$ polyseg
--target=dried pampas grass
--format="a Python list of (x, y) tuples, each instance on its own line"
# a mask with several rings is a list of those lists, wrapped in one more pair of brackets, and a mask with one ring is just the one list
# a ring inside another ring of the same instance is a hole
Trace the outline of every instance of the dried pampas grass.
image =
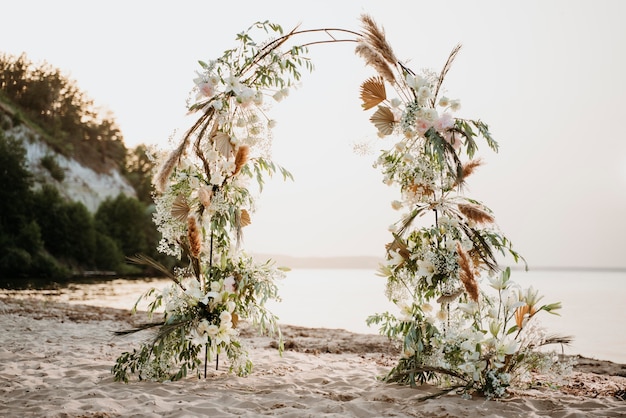
[(463, 250), (459, 244), (457, 244), (457, 251), (459, 258), (459, 265), (460, 269), (459, 273), (459, 277), (465, 288), (471, 300), (478, 302), (479, 296), (479, 290), (478, 285), (475, 279), (470, 258), (467, 253)]
[(199, 256), (202, 249), (202, 240), (200, 228), (199, 228), (196, 217), (192, 215), (187, 218), (187, 232), (189, 243), (189, 251), (192, 256), (197, 259)]
[(235, 159), (235, 168), (232, 175), (234, 176), (238, 174), (241, 170), (243, 166), (247, 163), (249, 154), (249, 147), (246, 145), (241, 145), (237, 151), (237, 153)]
[(478, 223), (486, 224), (487, 223), (493, 223), (495, 220), (493, 216), (485, 210), (480, 207), (476, 205), (468, 204), (457, 204), (458, 208), (461, 213), (469, 220)]
[(379, 27), (373, 19), (372, 17), (366, 14), (362, 14), (360, 19), (363, 25), (364, 32), (363, 35), (367, 43), (390, 65), (395, 65), (398, 61), (390, 45), (387, 41), (383, 28)]

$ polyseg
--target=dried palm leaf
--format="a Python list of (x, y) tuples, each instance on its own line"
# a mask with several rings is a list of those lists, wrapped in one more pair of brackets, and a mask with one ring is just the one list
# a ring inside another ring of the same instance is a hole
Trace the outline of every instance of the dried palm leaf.
[(385, 100), (386, 100), (386, 92), (385, 88), (384, 81), (381, 77), (371, 77), (365, 81), (361, 84), (360, 93), (360, 97), (363, 102), (362, 106), (365, 111), (376, 106)]
[(233, 146), (231, 142), (231, 139), (229, 135), (221, 131), (217, 131), (212, 137), (211, 139), (215, 144), (216, 150), (223, 156), (227, 159), (233, 155)]
[(251, 218), (249, 213), (246, 209), (242, 209), (240, 213), (240, 225), (241, 227), (245, 227), (251, 224)]
[(462, 289), (458, 289), (450, 293), (443, 294), (437, 299), (437, 303), (444, 304), (450, 303), (457, 299), (463, 292), (463, 290)]
[(393, 128), (396, 121), (393, 113), (388, 107), (384, 106), (379, 106), (377, 111), (370, 117), (370, 121), (375, 125), (379, 132), (383, 135), (389, 135), (393, 133)]
[(187, 219), (190, 211), (190, 207), (183, 195), (179, 194), (176, 198), (172, 204), (171, 213), (172, 217), (176, 220), (184, 223)]

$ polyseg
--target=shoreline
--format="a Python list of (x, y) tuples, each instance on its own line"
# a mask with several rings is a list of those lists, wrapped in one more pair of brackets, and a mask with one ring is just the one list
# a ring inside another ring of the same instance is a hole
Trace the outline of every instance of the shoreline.
[(163, 383), (132, 381), (128, 384), (114, 382), (110, 370), (119, 354), (133, 348), (143, 336), (114, 337), (112, 333), (144, 321), (147, 315), (142, 311), (132, 317), (129, 310), (73, 304), (37, 299), (0, 297), (0, 333), (3, 341), (0, 347), (0, 377), (3, 381), (0, 416), (90, 417), (151, 416), (187, 417), (194, 416), (249, 416), (274, 415), (286, 417), (318, 416), (347, 417), (409, 416), (418, 417), (496, 417), (575, 416), (616, 417), (626, 415), (626, 402), (615, 396), (626, 389), (626, 365), (579, 357), (573, 371), (558, 388), (538, 385), (523, 391), (516, 391), (507, 399), (489, 401), (478, 397), (466, 400), (455, 393), (421, 402), (422, 397), (437, 393), (436, 388), (427, 385), (414, 388), (385, 383), (379, 380), (395, 363), (395, 349), (384, 336), (353, 333), (338, 329), (311, 328), (282, 325), (286, 349), (281, 358), (271, 337), (259, 337), (242, 328), (242, 338), (248, 346), (255, 369), (250, 376), (243, 378), (227, 373), (225, 364), (211, 370), (207, 379), (188, 377), (180, 381)]

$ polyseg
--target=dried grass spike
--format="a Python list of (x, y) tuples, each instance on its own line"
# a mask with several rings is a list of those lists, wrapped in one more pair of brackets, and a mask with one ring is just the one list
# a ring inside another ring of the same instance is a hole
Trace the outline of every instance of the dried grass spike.
[(391, 65), (395, 65), (398, 61), (390, 45), (387, 41), (383, 28), (379, 27), (373, 19), (372, 17), (366, 14), (361, 14), (361, 20), (365, 31), (364, 35), (370, 45)]
[(472, 267), (471, 261), (467, 253), (461, 248), (460, 244), (457, 244), (457, 251), (459, 258), (459, 277), (465, 288), (465, 289), (469, 296), (473, 301), (478, 302), (479, 294), (478, 284), (475, 279)]
[(386, 100), (386, 91), (384, 81), (381, 77), (371, 77), (362, 83), (360, 89), (360, 97), (362, 101), (362, 106), (365, 111), (376, 106), (385, 100)]
[(188, 216), (187, 220), (189, 247), (190, 254), (197, 259), (199, 256), (202, 248), (202, 244), (201, 233), (197, 223), (197, 220), (195, 216)]
[(186, 221), (190, 211), (190, 207), (182, 194), (179, 194), (175, 199), (172, 205), (170, 213), (175, 220), (182, 222)]
[(396, 83), (395, 82), (395, 77), (391, 68), (381, 55), (376, 51), (369, 45), (363, 42), (359, 42), (354, 52), (365, 60), (366, 64), (370, 66), (376, 70), (385, 80), (392, 84)]
[(246, 145), (241, 145), (237, 151), (237, 153), (235, 159), (235, 168), (233, 172), (233, 176), (238, 174), (244, 165), (247, 163), (248, 159), (249, 151), (249, 147)]
[(385, 135), (389, 135), (393, 133), (393, 128), (396, 121), (394, 115), (388, 107), (384, 106), (379, 106), (377, 111), (370, 117), (370, 121), (374, 124), (381, 134)]
[(477, 223), (494, 223), (494, 217), (489, 213), (485, 210), (476, 205), (466, 204), (458, 204), (457, 206), (462, 214), (468, 219)]

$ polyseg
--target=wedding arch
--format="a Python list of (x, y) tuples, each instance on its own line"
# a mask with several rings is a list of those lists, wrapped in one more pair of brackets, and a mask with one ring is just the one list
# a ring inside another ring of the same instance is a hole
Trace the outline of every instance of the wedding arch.
[[(145, 294), (150, 312), (164, 310), (164, 320), (135, 330), (154, 328), (154, 338), (130, 352), (122, 352), (112, 370), (116, 380), (128, 382), (131, 376), (159, 381), (181, 379), (191, 372), (201, 375), (201, 367), (221, 353), (228, 357), (229, 370), (243, 376), (251, 373), (252, 363), (238, 334), (238, 323), (245, 320), (262, 332), (276, 335), (283, 349), (277, 318), (265, 308), (265, 302), (278, 297), (276, 280), (285, 274), (270, 260), (259, 263), (239, 246), (242, 229), (251, 223), (255, 201), (249, 183), (256, 181), (262, 190), (264, 177), (278, 172), (288, 179), (290, 173), (270, 160), (269, 133), (275, 123), (269, 116), (269, 102), (284, 100), (303, 72), (313, 70), (306, 54), (308, 46), (325, 43), (355, 42), (356, 52), (376, 73), (361, 84), (360, 99), (380, 137), (397, 139), (380, 153), (376, 163), (386, 184), (398, 185), (401, 196), (391, 204), (403, 213), (385, 248), (387, 261), (378, 272), (387, 279), (386, 295), (398, 308), (398, 313), (380, 313), (370, 316), (367, 323), (379, 325), (381, 333), (401, 343), (397, 364), (385, 380), (414, 385), (427, 382), (438, 382), (444, 390), (479, 391), (490, 397), (501, 397), (511, 383), (522, 380), (531, 368), (554, 366), (551, 355), (537, 348), (565, 340), (545, 337), (532, 320), (539, 311), (556, 312), (560, 303), (538, 305), (541, 298), (534, 289), (521, 289), (510, 280), (510, 269), (499, 269), (497, 254), (508, 255), (516, 262), (523, 260), (497, 228), (491, 211), (482, 203), (463, 195), (464, 182), (482, 164), (476, 156), (479, 139), (496, 152), (498, 147), (485, 122), (454, 117), (460, 102), (442, 95), (442, 84), (460, 48), (455, 46), (441, 70), (416, 73), (397, 58), (383, 31), (370, 16), (362, 15), (362, 32), (330, 28), (284, 32), (279, 25), (260, 21), (236, 36), (238, 45), (212, 61), (200, 63), (189, 111), (200, 115), (172, 152), (162, 157), (155, 179), (156, 223), (162, 235), (159, 250), (189, 262), (187, 267), (170, 271), (140, 255), (133, 261), (153, 264), (172, 280), (172, 285), (164, 290), (153, 289)], [(267, 38), (259, 43), (252, 37), (260, 32)], [(311, 36), (319, 38), (298, 44), (294, 41)]]

